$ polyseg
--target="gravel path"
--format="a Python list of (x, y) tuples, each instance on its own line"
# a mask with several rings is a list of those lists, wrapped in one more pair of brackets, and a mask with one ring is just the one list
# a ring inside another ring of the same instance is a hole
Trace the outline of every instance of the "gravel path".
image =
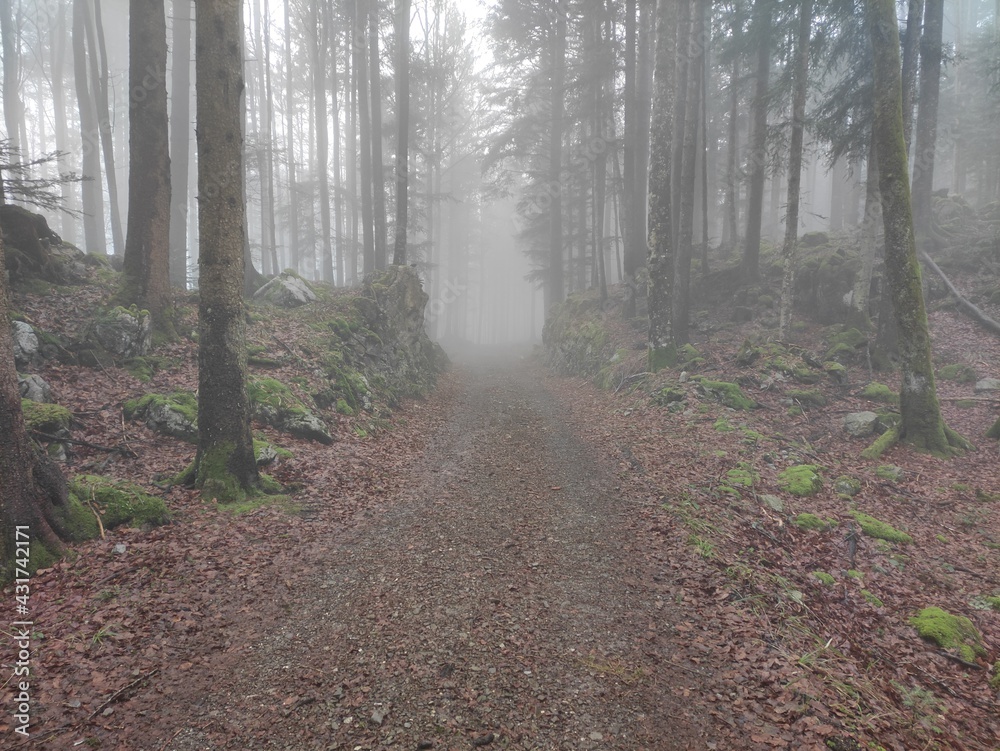
[(671, 606), (660, 597), (626, 524), (629, 503), (618, 495), (613, 475), (562, 421), (554, 397), (546, 391), (536, 365), (500, 358), (456, 369), (457, 387), (446, 418), (384, 512), (330, 538), (329, 548), (291, 608), (283, 599), (284, 614), (268, 614), (277, 604), (261, 602), (260, 617), (248, 613), (246, 627), (251, 646), (228, 660), (219, 693), (190, 708), (191, 724), (167, 748), (391, 749), (657, 749), (706, 748), (705, 713), (683, 699), (670, 665)]

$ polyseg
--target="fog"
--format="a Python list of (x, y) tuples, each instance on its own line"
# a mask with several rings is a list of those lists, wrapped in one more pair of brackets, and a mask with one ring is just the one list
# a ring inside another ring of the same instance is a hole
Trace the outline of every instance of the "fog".
[[(444, 344), (497, 344), (538, 340), (547, 307), (573, 292), (620, 284), (644, 263), (648, 142), (654, 39), (651, 3), (415, 0), (409, 8), (407, 262), (419, 270), (428, 293), (427, 330)], [(385, 203), (373, 226), (376, 268), (390, 262), (396, 225), (398, 3), (247, 0), (244, 6), (246, 240), (254, 268), (266, 276), (288, 268), (309, 279), (353, 287), (366, 273), (361, 193), (367, 190)], [(140, 87), (129, 83), (129, 3), (124, 0), (12, 0), (3, 4), (4, 136), (24, 163), (62, 152), (32, 169), (43, 179), (74, 172), (87, 178), (96, 196), (85, 197), (88, 183), (64, 182), (51, 189), (67, 210), (49, 217), (64, 239), (91, 251), (121, 256), (128, 196), (130, 110), (157, 87), (166, 86), (169, 101), (172, 172), (171, 239), (175, 283), (196, 286), (198, 253), (193, 4), (168, 0), (165, 9), (169, 53), (165, 70), (146, 69)], [(763, 253), (781, 244), (787, 200), (787, 162), (794, 13), (773, 2), (768, 54), (767, 134), (763, 152), (755, 153), (753, 115), (761, 56), (753, 15), (771, 0), (735, 5), (678, 1), (678, 74), (675, 128), (676, 196), (688, 193), (691, 250), (712, 269), (738, 261), (751, 213), (750, 184), (758, 162), (765, 172), (761, 216)], [(864, 216), (871, 99), (865, 37), (852, 9), (832, 6), (814, 14), (798, 235), (820, 231), (857, 239)], [(949, 0), (944, 5), (942, 72), (933, 159), (933, 186), (979, 208), (1000, 198), (1000, 154), (997, 45), (998, 3)], [(375, 98), (370, 111), (359, 113), (359, 82), (368, 70), (377, 74), (364, 91)], [(682, 175), (682, 148), (693, 149), (693, 174)], [(363, 160), (373, 164), (371, 187), (363, 185)], [(373, 152), (363, 156), (365, 123)], [(25, 200), (9, 185), (7, 201)], [(907, 28), (906, 8), (899, 8), (902, 31)], [(351, 22), (360, 10), (371, 23)], [(84, 105), (97, 113), (89, 126)]]

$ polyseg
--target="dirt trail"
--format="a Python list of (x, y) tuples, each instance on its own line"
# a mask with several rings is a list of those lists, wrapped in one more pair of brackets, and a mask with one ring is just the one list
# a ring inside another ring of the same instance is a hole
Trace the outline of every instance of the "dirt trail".
[(545, 389), (536, 366), (508, 358), (457, 367), (457, 388), (446, 420), (383, 513), (331, 537), (326, 554), (314, 562), (311, 580), (275, 618), (265, 598), (243, 626), (250, 647), (229, 660), (213, 694), (191, 707), (170, 707), (170, 714), (189, 717), (188, 728), (176, 735), (166, 748), (409, 749), (657, 749), (704, 748), (711, 735), (706, 713), (690, 700), (680, 703), (668, 645), (662, 635), (670, 632), (671, 606), (660, 599), (624, 522), (629, 506), (615, 490), (614, 477), (562, 421), (554, 399)]

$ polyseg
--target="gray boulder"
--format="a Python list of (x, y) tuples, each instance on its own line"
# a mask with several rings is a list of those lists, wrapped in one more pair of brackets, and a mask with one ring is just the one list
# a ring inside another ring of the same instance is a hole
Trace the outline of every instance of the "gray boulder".
[(870, 411), (863, 411), (846, 415), (843, 422), (844, 430), (852, 437), (858, 438), (870, 436), (877, 432), (880, 428), (879, 416), (875, 413)]
[(50, 386), (39, 375), (23, 375), (19, 374), (17, 376), (21, 397), (35, 402), (46, 403), (52, 403), (53, 401)]
[(290, 308), (298, 307), (313, 302), (317, 299), (315, 294), (305, 280), (291, 273), (283, 272), (258, 289), (253, 296), (254, 300), (269, 303), (279, 307)]
[(14, 321), (12, 324), (13, 346), (15, 361), (18, 367), (23, 367), (37, 360), (40, 356), (38, 337), (30, 325), (22, 321)]
[(985, 378), (978, 381), (975, 385), (975, 392), (979, 393), (996, 391), (1000, 391), (1000, 379), (994, 378)]
[(128, 309), (119, 306), (100, 315), (94, 322), (91, 329), (91, 339), (106, 351), (123, 358), (141, 357), (149, 353), (152, 345), (151, 321), (148, 312), (139, 310), (134, 306)]

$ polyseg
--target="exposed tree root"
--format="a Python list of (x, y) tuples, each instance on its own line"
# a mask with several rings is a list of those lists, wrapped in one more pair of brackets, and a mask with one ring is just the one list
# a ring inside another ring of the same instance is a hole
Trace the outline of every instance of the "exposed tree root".
[(921, 251), (920, 256), (922, 261), (941, 278), (949, 292), (956, 300), (961, 311), (988, 330), (995, 334), (1000, 335), (1000, 323), (993, 319), (984, 312), (961, 295), (941, 269), (929, 256), (926, 252)]

